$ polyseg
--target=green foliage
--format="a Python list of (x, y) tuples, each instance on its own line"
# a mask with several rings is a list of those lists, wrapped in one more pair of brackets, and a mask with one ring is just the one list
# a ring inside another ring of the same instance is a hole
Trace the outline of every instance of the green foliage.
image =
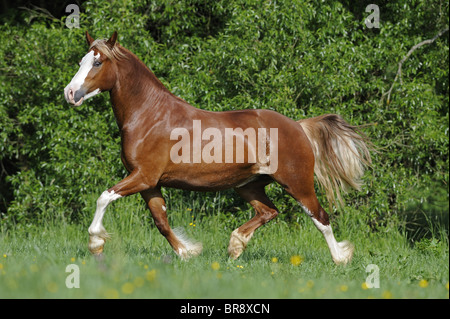
[(439, 256), (441, 252), (439, 248), (440, 244), (439, 242), (440, 241), (435, 238), (430, 239), (428, 238), (422, 238), (421, 240), (416, 242), (415, 245), (418, 250), (419, 251), (423, 253), (428, 253), (437, 256)]
[[(77, 63), (86, 50), (83, 32), (87, 29), (93, 37), (108, 37), (117, 29), (120, 43), (142, 59), (171, 91), (197, 107), (214, 111), (257, 108), (273, 109), (294, 119), (336, 112), (353, 124), (374, 124), (365, 130), (377, 148), (373, 166), (365, 176), (366, 185), (362, 192), (348, 194), (346, 213), (337, 212), (338, 218), (351, 213), (371, 230), (394, 229), (402, 223), (401, 213), (408, 213), (430, 199), (440, 202), (448, 202), (448, 121), (449, 87), (448, 31), (434, 43), (416, 50), (403, 65), (402, 82), (396, 84), (390, 101), (381, 101), (381, 97), (392, 84), (399, 62), (412, 46), (435, 35), (448, 25), (448, 4), (436, 1), (388, 2), (380, 4), (381, 29), (369, 29), (364, 25), (365, 6), (356, 6), (350, 1), (307, 2), (302, 1), (166, 1), (148, 2), (142, 1), (84, 2), (81, 8), (81, 29), (69, 29), (64, 26), (65, 19), (27, 18), (26, 12), (0, 22), (0, 126), (1, 194), (0, 201), (2, 228), (22, 227), (56, 218), (74, 222), (93, 211), (92, 196), (112, 186), (127, 174), (120, 161), (120, 139), (107, 93), (96, 97), (74, 109), (64, 101), (63, 89), (77, 70)], [(173, 190), (164, 190), (170, 206), (171, 201), (199, 202), (199, 215), (217, 213), (217, 202), (224, 217), (239, 213), (247, 217), (251, 212), (232, 191), (212, 195), (196, 194)], [(288, 221), (298, 221), (299, 207), (275, 184), (268, 192)]]

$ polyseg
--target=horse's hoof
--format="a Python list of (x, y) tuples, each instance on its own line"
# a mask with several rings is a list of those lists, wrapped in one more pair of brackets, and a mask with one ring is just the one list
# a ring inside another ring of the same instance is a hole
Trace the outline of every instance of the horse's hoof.
[(88, 248), (92, 255), (97, 256), (102, 254), (103, 253), (104, 245), (106, 241), (105, 239), (99, 236), (93, 235), (94, 236), (90, 236)]
[(228, 253), (231, 259), (235, 260), (243, 253), (244, 249), (242, 248), (230, 248), (229, 246), (228, 251)]
[(351, 260), (353, 255), (354, 249), (354, 245), (350, 242), (346, 240), (337, 243), (339, 248), (338, 252), (338, 256), (333, 257), (333, 261), (338, 265), (347, 265)]
[(246, 247), (246, 243), (248, 242), (248, 238), (247, 241), (243, 236), (239, 234), (237, 230), (234, 230), (231, 235), (229, 244), (228, 249), (228, 253), (231, 258), (235, 260), (242, 254)]

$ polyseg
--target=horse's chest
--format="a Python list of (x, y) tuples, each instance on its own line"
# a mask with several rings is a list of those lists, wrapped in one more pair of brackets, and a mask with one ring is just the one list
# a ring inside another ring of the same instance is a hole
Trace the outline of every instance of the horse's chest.
[(122, 150), (121, 155), (123, 163), (128, 170), (131, 171), (138, 167), (148, 169), (155, 169), (158, 164), (164, 156), (164, 151), (161, 143), (158, 143), (158, 140), (149, 134), (136, 134), (126, 133), (122, 135)]

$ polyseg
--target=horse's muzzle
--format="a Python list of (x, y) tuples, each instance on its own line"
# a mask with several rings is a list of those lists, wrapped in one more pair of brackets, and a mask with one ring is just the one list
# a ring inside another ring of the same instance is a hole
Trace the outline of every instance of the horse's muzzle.
[(70, 87), (66, 87), (64, 91), (65, 98), (67, 102), (73, 104), (74, 106), (78, 106), (82, 104), (84, 100), (85, 90), (81, 88), (75, 91), (74, 90), (74, 89)]

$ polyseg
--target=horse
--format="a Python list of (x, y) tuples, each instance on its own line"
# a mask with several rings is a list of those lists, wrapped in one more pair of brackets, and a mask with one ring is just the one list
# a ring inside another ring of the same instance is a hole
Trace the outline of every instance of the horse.
[(348, 240), (338, 242), (334, 236), (328, 214), (319, 203), (314, 187), (315, 175), (321, 188), (325, 190), (328, 202), (333, 203), (341, 200), (340, 191), (349, 187), (360, 189), (363, 171), (370, 162), (370, 152), (366, 137), (357, 126), (349, 125), (340, 115), (330, 114), (296, 121), (272, 110), (258, 109), (213, 112), (197, 108), (171, 93), (146, 65), (133, 53), (118, 43), (116, 30), (108, 39), (93, 39), (86, 30), (85, 36), (89, 49), (80, 62), (79, 70), (64, 90), (65, 100), (77, 107), (87, 99), (108, 90), (121, 138), (121, 160), (129, 174), (114, 186), (104, 191), (97, 200), (95, 214), (89, 229), (89, 251), (95, 256), (102, 256), (106, 240), (110, 238), (102, 223), (107, 206), (117, 199), (139, 193), (149, 209), (158, 230), (167, 240), (177, 255), (184, 260), (201, 253), (203, 244), (188, 238), (185, 234), (170, 227), (167, 217), (167, 206), (160, 187), (176, 188), (193, 191), (218, 191), (232, 188), (255, 209), (255, 216), (233, 231), (229, 239), (228, 252), (230, 258), (236, 259), (243, 253), (256, 229), (275, 218), (280, 212), (266, 195), (265, 186), (276, 182), (293, 197), (323, 235), (331, 253), (332, 260), (337, 264), (347, 264), (352, 258), (354, 247)]

